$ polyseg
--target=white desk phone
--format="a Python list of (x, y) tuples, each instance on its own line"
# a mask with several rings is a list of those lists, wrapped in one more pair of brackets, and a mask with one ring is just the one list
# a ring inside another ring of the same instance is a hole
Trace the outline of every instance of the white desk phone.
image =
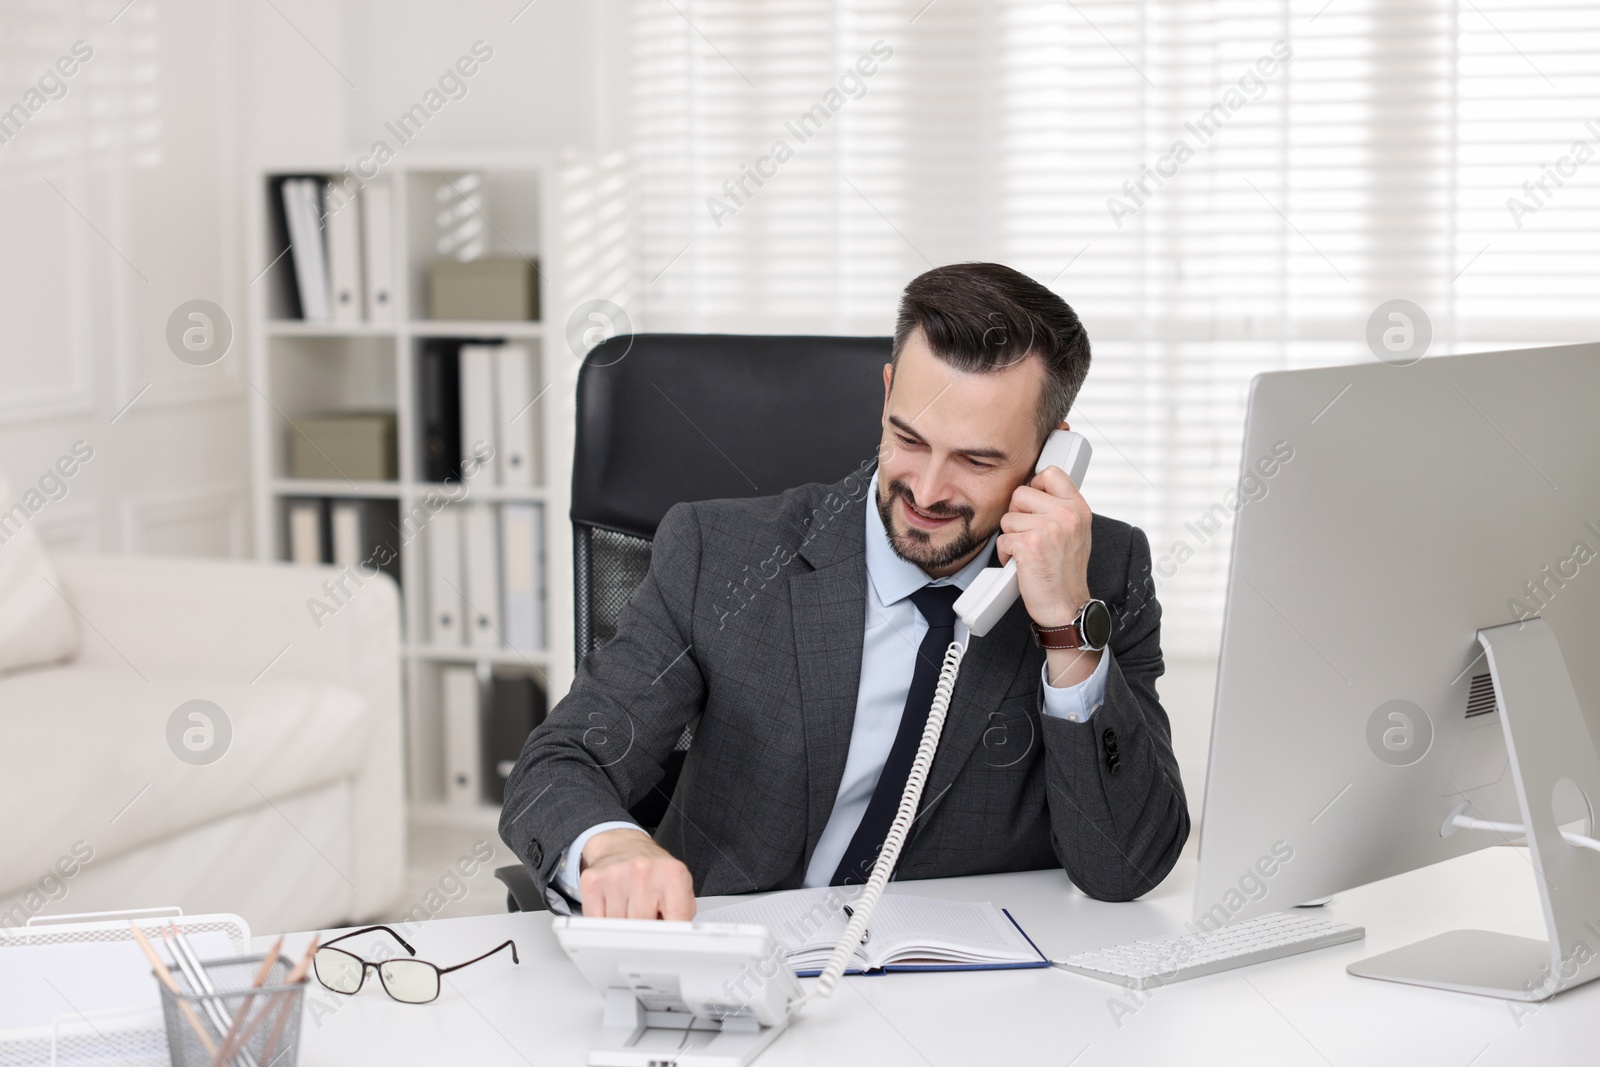
[[(966, 645), (954, 640), (945, 654), (929, 715), (895, 818), (842, 937), (811, 992), (804, 993), (768, 929), (757, 925), (559, 917), (552, 924), (563, 948), (606, 999), (601, 1031), (587, 1062), (598, 1067), (653, 1067), (668, 1063), (684, 1067), (743, 1067), (771, 1042), (808, 1000), (830, 996), (866, 931), (913, 822), (938, 744)], [(1020, 596), (1015, 559), (982, 571), (953, 606), (973, 637), (985, 636)], [(1081, 488), (1093, 449), (1076, 431), (1056, 430), (1047, 437), (1034, 471), (1058, 466)], [(746, 987), (752, 974), (760, 976), (755, 998), (731, 1004), (725, 990)]]
[[(985, 568), (956, 602), (955, 611), (974, 636), (985, 636), (1020, 596), (1015, 559), (1000, 568)], [(1036, 473), (1050, 466), (1058, 467), (1070, 476), (1080, 489), (1093, 450), (1084, 436), (1073, 431), (1055, 430), (1047, 438), (1035, 468)]]

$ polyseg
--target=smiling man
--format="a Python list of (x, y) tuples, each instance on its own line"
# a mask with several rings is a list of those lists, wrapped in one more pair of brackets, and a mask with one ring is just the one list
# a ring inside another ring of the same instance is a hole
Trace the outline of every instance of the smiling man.
[[(902, 879), (1059, 867), (1090, 897), (1126, 901), (1149, 891), (1169, 873), (1190, 832), (1186, 802), (1155, 682), (1162, 673), (1158, 603), (1149, 595), (1150, 549), (1142, 530), (1094, 513), (1061, 469), (1033, 470), (1048, 432), (1067, 427), (1067, 413), (1090, 368), (1089, 339), (1073, 310), (1042, 285), (1000, 264), (957, 264), (923, 273), (904, 291), (890, 364), (884, 367), (883, 431), (876, 473), (762, 498), (678, 504), (660, 522), (648, 574), (622, 614), (615, 638), (583, 659), (573, 688), (529, 739), (509, 781), (500, 831), (557, 910), (580, 906), (588, 916), (689, 919), (699, 896), (864, 882), (897, 807), (928, 714), (945, 647), (969, 637), (952, 604), (982, 568), (1016, 558), (1021, 597), (987, 635), (970, 641), (920, 807), (896, 871)], [(695, 736), (669, 810), (653, 838), (630, 820), (628, 810), (654, 788), (679, 737), (692, 725)], [(718, 609), (725, 593), (764, 560), (783, 566), (735, 616)]]

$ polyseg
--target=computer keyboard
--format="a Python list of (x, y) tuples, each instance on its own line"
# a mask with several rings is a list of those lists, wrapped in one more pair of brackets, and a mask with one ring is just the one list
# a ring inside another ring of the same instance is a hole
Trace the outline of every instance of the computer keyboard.
[(1207, 933), (1187, 933), (1117, 945), (1051, 962), (1063, 969), (1141, 990), (1364, 938), (1364, 928), (1331, 921), (1316, 914), (1304, 912), (1277, 912), (1250, 919)]

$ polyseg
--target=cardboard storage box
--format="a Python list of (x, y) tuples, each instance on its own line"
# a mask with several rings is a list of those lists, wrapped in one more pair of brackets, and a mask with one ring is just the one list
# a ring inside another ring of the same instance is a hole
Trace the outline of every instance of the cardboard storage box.
[(333, 413), (299, 418), (289, 430), (289, 472), (293, 478), (371, 480), (394, 480), (398, 477), (397, 462), (396, 417), (392, 411)]
[(535, 263), (519, 258), (492, 258), (467, 261), (440, 259), (430, 264), (430, 318), (437, 320), (504, 321), (531, 321), (539, 318), (538, 274)]

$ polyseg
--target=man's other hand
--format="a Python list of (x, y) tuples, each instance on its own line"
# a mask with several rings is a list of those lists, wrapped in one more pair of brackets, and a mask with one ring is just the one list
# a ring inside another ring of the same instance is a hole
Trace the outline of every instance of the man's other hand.
[(581, 855), (579, 885), (585, 917), (692, 920), (696, 908), (692, 878), (685, 864), (655, 843), (649, 835), (635, 828), (619, 828), (599, 833), (586, 842)]

